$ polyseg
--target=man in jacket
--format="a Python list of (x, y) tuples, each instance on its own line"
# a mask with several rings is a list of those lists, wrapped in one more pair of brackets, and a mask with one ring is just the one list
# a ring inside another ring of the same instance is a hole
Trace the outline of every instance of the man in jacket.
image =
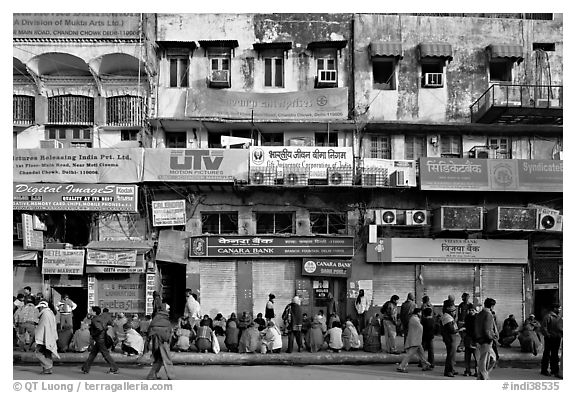
[(148, 335), (150, 341), (151, 355), (153, 362), (152, 367), (146, 379), (159, 379), (158, 372), (163, 365), (167, 375), (167, 379), (171, 380), (174, 379), (174, 374), (173, 365), (170, 354), (169, 345), (172, 333), (172, 326), (169, 319), (169, 305), (164, 303), (160, 311), (157, 311), (149, 326)]
[[(39, 320), (39, 312), (33, 302), (32, 298), (25, 298), (25, 305), (16, 311), (14, 315), (14, 321), (18, 331), (18, 346), (24, 351), (31, 348), (34, 341), (35, 330)], [(28, 335), (28, 343), (26, 339)], [(28, 344), (28, 348), (25, 346)]]
[[(563, 334), (563, 324), (562, 317), (560, 317), (560, 306), (557, 302), (552, 305), (552, 310), (544, 317), (541, 326), (541, 330), (544, 337), (544, 350), (541, 363), (541, 374), (548, 376), (553, 375), (558, 378), (560, 378), (559, 361), (559, 350)], [(548, 366), (550, 366), (550, 373), (548, 370)]]
[(67, 294), (64, 294), (61, 299), (61, 300), (57, 305), (57, 309), (60, 315), (60, 329), (65, 329), (66, 325), (72, 328), (73, 324), (73, 316), (72, 312), (77, 308), (77, 305), (71, 300)]
[(50, 309), (46, 301), (40, 301), (36, 307), (38, 308), (40, 313), (38, 325), (35, 331), (36, 355), (40, 362), (42, 367), (42, 374), (52, 374), (53, 361), (52, 357), (60, 358), (57, 352), (57, 335), (56, 322), (54, 314)]
[(455, 319), (457, 310), (452, 300), (449, 299), (444, 301), (443, 306), (443, 313), (441, 319), (441, 332), (444, 343), (446, 347), (446, 356), (444, 372), (444, 376), (453, 377), (459, 373), (455, 369), (456, 362), (455, 359), (458, 342), (458, 327)]
[(493, 355), (492, 345), (494, 340), (497, 340), (498, 336), (497, 329), (492, 312), (496, 303), (494, 299), (490, 298), (486, 298), (484, 302), (484, 308), (476, 315), (474, 329), (479, 353), (478, 368), (478, 374), (477, 379), (482, 380), (488, 380), (491, 367), (489, 366), (490, 362), (491, 354)]
[[(470, 295), (464, 291), (461, 296), (462, 302), (458, 305), (457, 316), (457, 322), (458, 328), (464, 327), (465, 322), (465, 318), (468, 312), (468, 305), (471, 304), (470, 299)], [(458, 345), (457, 352), (461, 352), (464, 351), (465, 345), (464, 345), (466, 330), (461, 330), (460, 334), (461, 336), (460, 342)]]
[(194, 292), (193, 294), (191, 289), (186, 289), (186, 303), (183, 317), (188, 318), (188, 319), (192, 329), (198, 326), (200, 321), (202, 318), (201, 312), (201, 308), (200, 304), (197, 299), (197, 296)]
[(421, 313), (421, 309), (414, 308), (408, 322), (407, 333), (405, 337), (405, 343), (406, 353), (397, 369), (400, 372), (406, 373), (409, 360), (415, 355), (417, 356), (419, 363), (423, 365), (422, 371), (427, 371), (431, 369), (431, 365), (426, 361), (422, 345), (423, 327), (420, 321)]
[(408, 327), (411, 316), (413, 312), (416, 307), (414, 294), (410, 292), (407, 295), (406, 301), (402, 303), (400, 310), (400, 319), (402, 327), (402, 333), (404, 337), (404, 344), (406, 349), (406, 339), (408, 332)]
[(113, 374), (118, 374), (118, 367), (111, 356), (106, 344), (106, 334), (108, 327), (113, 325), (112, 319), (108, 313), (102, 313), (100, 306), (93, 306), (92, 311), (95, 315), (91, 320), (90, 333), (94, 341), (92, 349), (87, 359), (81, 369), (83, 373), (88, 374), (91, 366), (99, 352), (100, 352), (110, 367), (109, 371), (106, 373)]
[(399, 299), (398, 295), (393, 295), (390, 300), (385, 303), (381, 308), (382, 318), (382, 322), (384, 329), (386, 348), (387, 352), (393, 354), (399, 354), (396, 348), (395, 340), (396, 338), (397, 316), (397, 303)]
[(286, 353), (291, 353), (293, 349), (293, 342), (295, 337), (298, 348), (298, 352), (301, 352), (302, 348), (302, 342), (301, 331), (303, 320), (302, 314), (302, 310), (300, 304), (301, 300), (300, 300), (299, 296), (294, 296), (290, 305), (290, 316), (288, 320), (285, 320), (286, 328), (288, 332), (288, 347)]

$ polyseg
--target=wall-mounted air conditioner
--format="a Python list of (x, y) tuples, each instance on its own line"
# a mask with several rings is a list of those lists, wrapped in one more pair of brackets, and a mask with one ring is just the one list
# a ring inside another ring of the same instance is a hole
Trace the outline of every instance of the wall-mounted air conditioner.
[(469, 150), (469, 158), (480, 159), (486, 159), (490, 158), (490, 149), (486, 146), (476, 146)]
[(481, 231), (483, 228), (483, 208), (476, 206), (442, 206), (435, 210), (433, 216), (433, 229), (436, 231)]
[(283, 180), (285, 186), (308, 186), (309, 173), (305, 171), (300, 171), (284, 170)]
[(375, 220), (376, 225), (396, 225), (397, 223), (397, 211), (394, 209), (381, 209), (376, 211), (376, 215)]
[(209, 78), (210, 86), (229, 87), (230, 85), (230, 75), (229, 70), (211, 70)]
[(352, 186), (353, 177), (352, 174), (352, 167), (338, 167), (336, 168), (328, 168), (327, 171), (328, 180), (328, 184), (332, 186)]
[(538, 215), (537, 209), (528, 207), (498, 207), (487, 211), (486, 217), (486, 228), (488, 232), (503, 231), (533, 231), (537, 229)]
[(250, 172), (250, 180), (249, 185), (274, 185), (276, 177), (276, 172), (275, 168), (265, 167), (267, 168), (252, 168)]
[(417, 226), (423, 225), (427, 225), (428, 223), (428, 212), (425, 210), (407, 210), (405, 213), (406, 221), (406, 225)]
[(390, 186), (393, 187), (408, 187), (408, 181), (407, 176), (406, 176), (404, 171), (398, 170), (395, 171), (390, 174)]
[(546, 209), (541, 208), (543, 209), (539, 209), (538, 229), (543, 231), (558, 232), (562, 231), (563, 227), (563, 217), (558, 210)]
[(424, 86), (427, 87), (442, 87), (443, 85), (443, 73), (425, 73), (424, 76)]

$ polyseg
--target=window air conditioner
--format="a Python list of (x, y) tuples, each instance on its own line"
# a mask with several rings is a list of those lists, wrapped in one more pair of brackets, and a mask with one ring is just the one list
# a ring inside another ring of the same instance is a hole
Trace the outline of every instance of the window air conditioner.
[(49, 139), (51, 140), (46, 140), (40, 141), (40, 148), (63, 148), (63, 145), (61, 141), (55, 140)]
[(469, 158), (480, 159), (488, 159), (490, 156), (490, 150), (489, 148), (484, 146), (479, 146), (481, 147), (476, 147), (472, 148), (469, 152)]
[(393, 172), (392, 172), (390, 176), (390, 186), (393, 187), (407, 187), (408, 185), (408, 180), (405, 175), (404, 171), (397, 170)]
[(416, 225), (414, 226), (423, 225), (427, 225), (428, 217), (427, 211), (425, 210), (407, 210), (406, 213), (406, 225)]
[(229, 87), (230, 86), (229, 77), (229, 70), (212, 70), (210, 74), (210, 85), (215, 86)]
[(443, 85), (443, 73), (425, 73), (424, 76), (424, 86), (427, 87), (442, 87)]
[(328, 168), (327, 170), (328, 180), (328, 184), (332, 186), (352, 186), (352, 168)]
[(318, 76), (317, 74), (318, 79), (318, 83), (328, 83), (332, 84), (337, 82), (337, 71), (335, 70), (318, 70)]
[(394, 209), (379, 209), (381, 210), (376, 210), (376, 219), (375, 221), (376, 225), (396, 225), (397, 221), (397, 211)]
[(549, 209), (540, 209), (539, 215), (538, 230), (559, 232), (562, 231), (562, 227), (563, 217), (558, 211)]

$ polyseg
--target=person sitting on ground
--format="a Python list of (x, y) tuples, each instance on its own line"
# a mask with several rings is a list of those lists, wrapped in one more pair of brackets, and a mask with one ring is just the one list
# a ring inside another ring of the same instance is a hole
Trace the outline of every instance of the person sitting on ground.
[(345, 324), (345, 328), (342, 333), (343, 348), (345, 351), (356, 350), (360, 349), (360, 341), (359, 336), (355, 327), (352, 321), (348, 320)]
[(208, 314), (205, 314), (202, 319), (207, 321), (208, 323), (208, 325), (206, 326), (210, 327), (211, 330), (213, 330), (213, 321)]
[(89, 325), (85, 322), (81, 322), (79, 329), (75, 331), (71, 342), (69, 348), (72, 351), (81, 353), (87, 351), (91, 343), (91, 338), (89, 329)]
[(499, 339), (498, 341), (502, 347), (510, 347), (513, 342), (515, 341), (518, 336), (518, 330), (519, 326), (513, 314), (510, 314), (509, 317), (504, 320), (502, 330), (499, 335)]
[(325, 335), (325, 339), (328, 344), (328, 352), (339, 352), (343, 348), (342, 335), (342, 331), (340, 322), (336, 320), (332, 322), (332, 327), (327, 331)]
[(275, 324), (274, 320), (270, 320), (267, 324), (267, 328), (261, 332), (262, 337), (261, 342), (262, 342), (261, 349), (261, 353), (280, 353), (282, 348), (282, 339), (280, 331)]
[[(174, 331), (174, 335), (176, 338), (173, 348), (173, 350), (178, 352), (183, 351), (189, 351), (191, 348), (191, 337), (193, 337), (193, 330), (180, 327), (176, 327)], [(187, 326), (189, 327), (189, 323)]]
[(319, 310), (318, 312), (319, 320), (321, 324), (322, 334), (325, 334), (327, 330), (327, 323), (325, 315), (323, 310)]
[(332, 328), (333, 327), (333, 323), (336, 322), (340, 323), (341, 326), (341, 321), (339, 317), (336, 313), (332, 313), (329, 318), (328, 325), (327, 324), (328, 329)]
[(249, 326), (252, 322), (252, 318), (248, 313), (247, 311), (243, 311), (242, 315), (240, 317), (237, 322), (239, 331), (239, 337), (240, 339), (243, 333)]
[(144, 341), (141, 335), (132, 327), (131, 323), (127, 322), (123, 327), (125, 339), (121, 343), (121, 347), (123, 354), (128, 356), (137, 355), (142, 355), (144, 348)]
[(308, 333), (308, 337), (307, 341), (309, 344), (309, 352), (317, 352), (321, 350), (323, 346), (323, 335), (321, 317), (320, 315), (317, 315), (313, 318), (310, 329)]
[(116, 314), (116, 318), (113, 322), (114, 332), (114, 338), (115, 338), (113, 346), (115, 348), (117, 345), (125, 340), (125, 337), (124, 326), (128, 321), (123, 312), (120, 312)]
[(72, 325), (64, 324), (64, 326), (59, 329), (58, 332), (57, 344), (58, 352), (67, 352), (71, 341), (73, 336), (73, 332)]
[(303, 313), (302, 316), (302, 325), (301, 332), (303, 344), (308, 351), (310, 350), (309, 337), (309, 329), (310, 331), (312, 321), (311, 321), (307, 313)]
[(257, 316), (258, 317), (254, 319), (254, 321), (257, 325), (257, 329), (260, 331), (263, 331), (266, 327), (267, 325), (262, 313), (258, 313)]
[(226, 326), (226, 322), (227, 322), (223, 315), (221, 313), (217, 313), (217, 314), (213, 321), (214, 331), (216, 335), (223, 336), (225, 335)]
[[(228, 319), (225, 335), (225, 339), (224, 343), (229, 352), (238, 352), (239, 338), (238, 339), (239, 333), (239, 329), (237, 328), (236, 321)], [(231, 314), (234, 315), (234, 313)]]
[(375, 316), (371, 317), (369, 322), (363, 333), (363, 340), (364, 344), (362, 349), (367, 352), (380, 352), (381, 348), (380, 333), (381, 326), (380, 325), (380, 320)]
[(521, 352), (534, 353), (532, 354), (537, 357), (539, 348), (542, 346), (542, 340), (539, 335), (540, 328), (540, 324), (535, 318), (535, 314), (530, 314), (530, 315), (523, 324), (522, 328), (520, 329), (518, 337), (520, 344)]
[(260, 348), (261, 344), (260, 339), (260, 334), (257, 328), (257, 324), (252, 321), (249, 325), (247, 329), (245, 329), (241, 336), (239, 343), (239, 353), (253, 353), (257, 352)]
[(200, 327), (198, 329), (196, 339), (196, 346), (199, 352), (206, 353), (212, 351), (212, 330), (209, 325), (209, 321), (206, 319), (202, 319), (200, 323)]
[(140, 334), (141, 334), (140, 328), (141, 322), (137, 313), (134, 313), (132, 316), (132, 320), (131, 318), (130, 323), (133, 329)]

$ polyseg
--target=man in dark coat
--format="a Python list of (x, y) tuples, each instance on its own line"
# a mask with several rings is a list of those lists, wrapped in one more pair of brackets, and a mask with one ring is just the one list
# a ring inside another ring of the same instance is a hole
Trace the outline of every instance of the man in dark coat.
[(404, 339), (404, 345), (406, 345), (406, 340), (408, 332), (408, 328), (409, 322), (413, 312), (416, 307), (414, 294), (410, 292), (407, 295), (407, 299), (402, 304), (400, 308), (400, 320), (402, 328), (402, 332)]
[(481, 380), (485, 380), (489, 379), (490, 365), (490, 358), (496, 355), (493, 353), (492, 346), (493, 342), (498, 339), (498, 333), (493, 314), (493, 309), (496, 303), (494, 299), (490, 298), (486, 298), (484, 302), (484, 308), (476, 315), (474, 328), (474, 332), (479, 353), (478, 368), (478, 374), (477, 379)]
[(384, 328), (384, 331), (386, 347), (385, 347), (387, 352), (393, 354), (399, 354), (396, 348), (395, 340), (396, 338), (397, 316), (397, 303), (399, 299), (398, 295), (393, 295), (389, 301), (385, 302), (381, 309), (382, 317), (382, 324)]
[(91, 366), (98, 353), (100, 352), (110, 367), (108, 373), (113, 374), (118, 374), (118, 367), (111, 356), (105, 342), (107, 329), (108, 327), (113, 325), (112, 319), (108, 313), (103, 313), (99, 306), (93, 306), (92, 311), (95, 315), (91, 320), (90, 329), (90, 333), (94, 341), (92, 349), (86, 361), (83, 365), (81, 369), (83, 373), (88, 374)]
[[(559, 367), (559, 350), (563, 334), (563, 323), (562, 318), (560, 315), (560, 306), (557, 302), (552, 305), (552, 310), (544, 317), (541, 326), (541, 330), (544, 337), (544, 350), (541, 363), (541, 374), (548, 376), (553, 375), (558, 378), (561, 378)], [(550, 366), (550, 373), (548, 370), (548, 366)]]
[(288, 319), (284, 320), (285, 325), (288, 332), (288, 344), (287, 353), (291, 353), (293, 349), (294, 338), (296, 339), (296, 343), (298, 347), (298, 352), (301, 352), (303, 346), (301, 332), (303, 320), (302, 311), (300, 304), (301, 300), (300, 300), (299, 296), (295, 296), (289, 306), (290, 310)]
[(149, 326), (148, 335), (150, 342), (151, 355), (153, 362), (152, 367), (146, 379), (159, 379), (158, 372), (163, 365), (167, 375), (167, 379), (174, 380), (174, 375), (173, 364), (171, 359), (169, 345), (172, 332), (172, 326), (169, 319), (169, 305), (164, 303), (162, 306), (161, 310), (157, 311)]

